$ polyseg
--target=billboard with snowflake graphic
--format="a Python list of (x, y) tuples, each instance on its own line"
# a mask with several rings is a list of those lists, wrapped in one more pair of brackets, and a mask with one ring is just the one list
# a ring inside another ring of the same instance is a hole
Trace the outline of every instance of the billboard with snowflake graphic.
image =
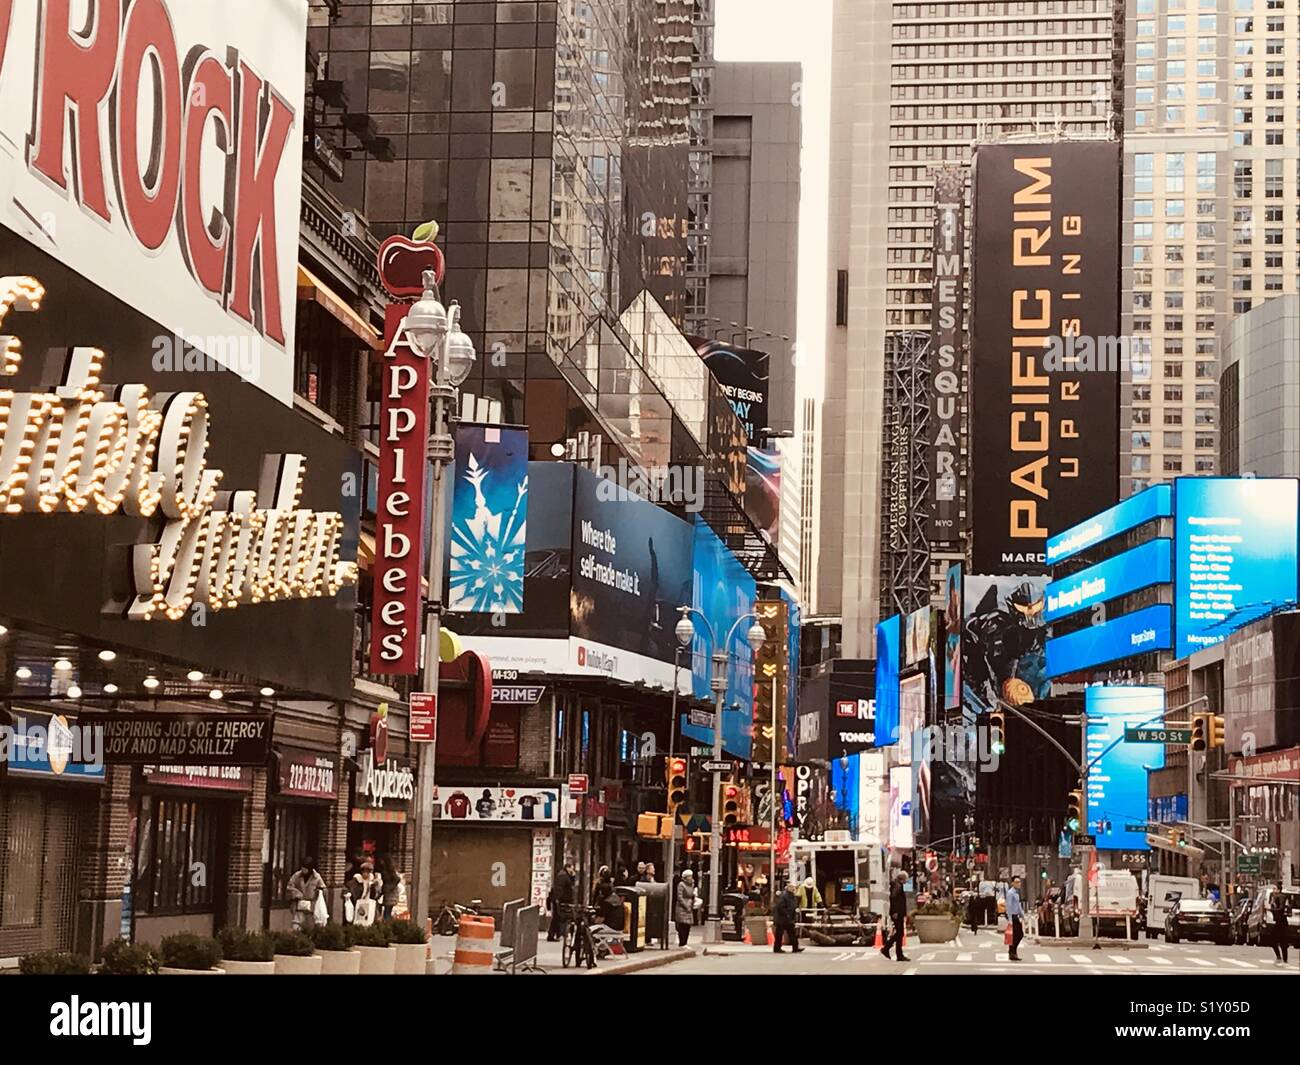
[(528, 431), (524, 429), (462, 423), (456, 428), (454, 481), (449, 548), (448, 610), (467, 613), (514, 614), (523, 613), (528, 487)]

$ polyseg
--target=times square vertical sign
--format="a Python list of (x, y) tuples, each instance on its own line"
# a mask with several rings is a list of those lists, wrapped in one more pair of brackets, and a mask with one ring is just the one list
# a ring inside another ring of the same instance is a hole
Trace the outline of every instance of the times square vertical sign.
[(1067, 141), (1044, 144), (979, 145), (974, 158), (971, 506), (974, 573), (1013, 574), (1044, 572), (1046, 538), (1115, 503), (1118, 487), (1118, 367), (1093, 365), (1074, 358), (1075, 338), (1089, 338), (1098, 345), (1119, 335), (1120, 145), (1112, 141)]
[(959, 480), (962, 385), (964, 217), (965, 177), (962, 168), (944, 166), (935, 172), (934, 207), (935, 211), (932, 265), (931, 423), (932, 427), (928, 539), (933, 543), (950, 543), (960, 539), (960, 503)]

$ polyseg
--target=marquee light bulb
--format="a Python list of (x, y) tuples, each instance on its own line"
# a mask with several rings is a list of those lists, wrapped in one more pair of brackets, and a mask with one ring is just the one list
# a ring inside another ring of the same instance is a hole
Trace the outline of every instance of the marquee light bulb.
[(77, 700), (82, 697), (82, 690), (79, 686), (74, 684), (69, 686), (67, 690), (68, 699)]
[(270, 687), (264, 687), (259, 690), (261, 695), (268, 698), (273, 697), (275, 693), (274, 689)]
[(187, 673), (187, 678), (192, 682), (196, 683), (202, 681), (204, 677), (204, 672), (197, 670), (192, 670)]
[(53, 667), (56, 671), (63, 672), (71, 671), (72, 665), (68, 659), (64, 658), (60, 658), (54, 662)]
[(17, 679), (24, 680), (30, 679), (32, 675), (32, 671), (27, 667), (19, 667), (15, 672), (15, 676)]
[(217, 688), (209, 690), (209, 698), (213, 700), (221, 700), (223, 697), (223, 692)]
[(103, 691), (107, 694), (114, 694), (119, 690), (117, 685), (112, 683), (104, 684)]
[(116, 658), (116, 652), (105, 648), (98, 653), (98, 658), (104, 662), (113, 662)]
[(144, 679), (143, 684), (144, 687), (151, 690), (155, 689), (160, 686), (160, 682), (155, 676), (149, 676)]

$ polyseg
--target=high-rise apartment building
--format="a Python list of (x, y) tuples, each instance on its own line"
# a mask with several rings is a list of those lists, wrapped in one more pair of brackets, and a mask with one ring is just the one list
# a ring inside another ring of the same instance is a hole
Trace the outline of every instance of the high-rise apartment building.
[(845, 655), (870, 655), (878, 606), (881, 475), (881, 407), (884, 394), (886, 331), (929, 330), (934, 166), (968, 163), (975, 143), (1012, 137), (1106, 137), (1115, 129), (1117, 104), (1116, 28), (1111, 0), (958, 0), (930, 3), (895, 3), (888, 0), (836, 0), (833, 33), (827, 376), (820, 432), (821, 495), (816, 613), (842, 616)]
[(1300, 86), (1300, 5), (1294, 0), (1134, 0), (1127, 9), (1125, 100), (1125, 237), (1123, 291), (1131, 293), (1122, 327), (1151, 361), (1128, 376), (1121, 406), (1121, 485), (1123, 495), (1180, 475), (1218, 473), (1220, 349), (1234, 317), (1275, 296), (1296, 293), (1300, 262), (1300, 174), (1297, 170)]

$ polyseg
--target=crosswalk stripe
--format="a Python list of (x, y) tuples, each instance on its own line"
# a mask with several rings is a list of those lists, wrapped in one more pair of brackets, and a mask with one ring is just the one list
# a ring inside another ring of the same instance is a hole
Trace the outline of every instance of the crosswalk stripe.
[(1134, 962), (1128, 958), (1117, 955), (1113, 957), (1113, 960), (1116, 964), (1132, 966)]
[(1231, 958), (1222, 958), (1221, 961), (1237, 966), (1241, 968), (1252, 969), (1256, 967), (1253, 963)]
[(935, 956), (934, 952), (929, 952), (919, 956), (918, 960), (922, 962), (926, 962), (932, 960)]
[(1171, 960), (1163, 957), (1153, 957), (1149, 960), (1157, 965), (1170, 966), (1173, 964)]
[(970, 952), (962, 952), (957, 955), (955, 960), (959, 962), (970, 962), (973, 958), (973, 954)]
[(1087, 955), (1072, 954), (1068, 956), (1074, 961), (1083, 964), (1092, 964), (1094, 960)]
[(1051, 962), (1051, 955), (1042, 953), (1034, 953), (1034, 962)]
[(1213, 963), (1204, 959), (1196, 957), (1189, 957), (1187, 960), (1196, 965), (1203, 967), (1214, 967)]

